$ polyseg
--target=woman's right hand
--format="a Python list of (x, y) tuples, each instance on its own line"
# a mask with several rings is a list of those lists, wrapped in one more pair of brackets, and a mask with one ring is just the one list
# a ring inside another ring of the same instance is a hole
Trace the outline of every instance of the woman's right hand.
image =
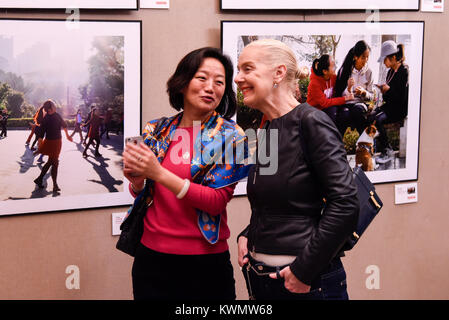
[(242, 267), (250, 260), (246, 257), (245, 257), (248, 253), (247, 245), (248, 241), (248, 238), (244, 236), (240, 236), (238, 239), (238, 263), (240, 267)]

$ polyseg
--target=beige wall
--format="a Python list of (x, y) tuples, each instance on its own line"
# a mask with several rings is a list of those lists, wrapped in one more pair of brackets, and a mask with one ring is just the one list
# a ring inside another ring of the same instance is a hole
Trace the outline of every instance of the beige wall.
[[(377, 185), (377, 190), (386, 205), (355, 250), (343, 260), (347, 270), (350, 297), (354, 299), (448, 299), (449, 241), (447, 230), (449, 223), (448, 207), (449, 155), (446, 138), (449, 130), (449, 109), (447, 105), (447, 85), (449, 42), (447, 14), (412, 12), (381, 12), (381, 20), (425, 20), (425, 41), (421, 117), (420, 152), (418, 189), (419, 203), (394, 206), (394, 184)], [(126, 211), (124, 207), (107, 209), (0, 217), (0, 299), (132, 299), (131, 272), (132, 259), (115, 249), (116, 237), (111, 236), (111, 212)], [(134, 19), (143, 21), (143, 122), (171, 112), (165, 90), (165, 84), (180, 58), (190, 50), (204, 46), (220, 46), (220, 20), (365, 20), (368, 16), (363, 12), (351, 13), (286, 11), (280, 12), (220, 13), (218, 0), (172, 0), (170, 10), (147, 10), (113, 13), (81, 13), (81, 19)], [(238, 298), (247, 299), (246, 290), (236, 262), (235, 236), (249, 220), (249, 207), (246, 197), (239, 197), (232, 200), (229, 207), (231, 234), (230, 246), (234, 264)], [(67, 18), (62, 12), (2, 11), (0, 18)], [(365, 287), (366, 269), (370, 264), (380, 267), (380, 290), (369, 290)], [(80, 290), (67, 290), (65, 284), (67, 275), (65, 271), (68, 265), (77, 265), (80, 269)]]

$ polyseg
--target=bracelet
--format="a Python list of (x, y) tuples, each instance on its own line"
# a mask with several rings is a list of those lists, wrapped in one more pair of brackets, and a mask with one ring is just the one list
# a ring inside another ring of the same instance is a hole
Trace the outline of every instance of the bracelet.
[(184, 184), (181, 190), (176, 196), (178, 199), (182, 199), (186, 194), (188, 190), (190, 185), (190, 181), (187, 179), (185, 179), (184, 182)]

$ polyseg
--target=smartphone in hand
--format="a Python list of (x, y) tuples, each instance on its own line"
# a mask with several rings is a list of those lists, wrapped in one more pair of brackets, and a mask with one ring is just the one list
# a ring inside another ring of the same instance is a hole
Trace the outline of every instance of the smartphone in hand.
[(143, 137), (141, 136), (132, 136), (134, 137), (129, 137), (125, 138), (125, 143), (127, 144), (131, 143), (135, 145), (139, 145), (142, 141), (143, 143)]
[[(143, 142), (143, 137), (141, 136), (132, 136), (134, 137), (129, 137), (125, 138), (125, 144), (133, 144), (137, 146), (138, 145), (142, 142)], [(137, 177), (141, 175), (134, 173), (129, 174), (134, 177)]]

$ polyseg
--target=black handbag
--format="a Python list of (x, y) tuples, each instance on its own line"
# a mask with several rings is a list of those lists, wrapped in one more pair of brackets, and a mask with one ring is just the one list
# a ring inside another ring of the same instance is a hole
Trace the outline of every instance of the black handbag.
[[(145, 180), (145, 184), (144, 188), (136, 198), (133, 204), (128, 211), (128, 215), (122, 223), (120, 227), (121, 233), (116, 244), (116, 248), (134, 257), (138, 245), (142, 237), (144, 228), (144, 220), (148, 207), (152, 203), (147, 203), (147, 197), (150, 191), (151, 184), (154, 183), (150, 180)], [(167, 118), (165, 117), (159, 119), (157, 125), (154, 130), (155, 137), (159, 132), (163, 124)]]
[(136, 249), (142, 237), (144, 228), (144, 218), (146, 214), (148, 206), (146, 202), (146, 195), (148, 191), (147, 182), (144, 188), (136, 198), (133, 204), (129, 210), (129, 214), (125, 220), (122, 223), (120, 227), (121, 233), (117, 242), (116, 248), (134, 257)]
[[(357, 188), (357, 197), (359, 201), (359, 211), (357, 227), (345, 243), (341, 246), (340, 252), (350, 250), (355, 246), (362, 235), (376, 216), (382, 207), (384, 205), (376, 192), (374, 186), (360, 167), (356, 166), (353, 171), (353, 178)], [(302, 119), (299, 127), (300, 139), (305, 161), (310, 170), (313, 172), (312, 167), (309, 162), (306, 150), (307, 150), (302, 131)], [(303, 114), (301, 119), (305, 118), (310, 111), (306, 112), (306, 114)], [(323, 211), (325, 206), (325, 200), (323, 203)]]
[(381, 209), (383, 204), (376, 192), (374, 186), (363, 171), (361, 167), (356, 166), (353, 170), (353, 177), (357, 187), (357, 195), (360, 207), (358, 220), (356, 229), (343, 246), (341, 251), (347, 251), (352, 249), (357, 243), (360, 238)]

